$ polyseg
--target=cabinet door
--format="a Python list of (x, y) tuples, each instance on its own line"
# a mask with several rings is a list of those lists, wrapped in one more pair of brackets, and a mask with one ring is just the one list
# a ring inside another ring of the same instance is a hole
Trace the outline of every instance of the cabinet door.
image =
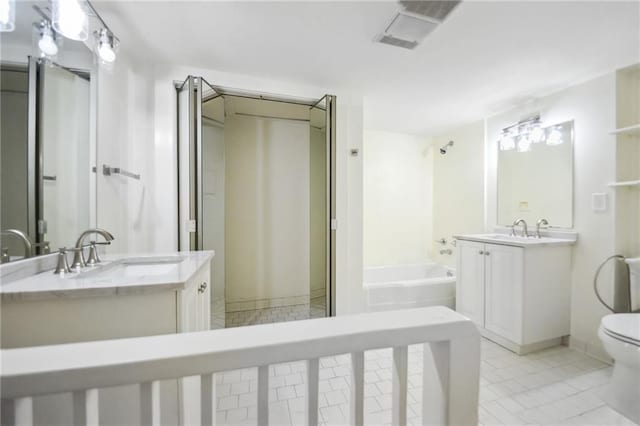
[(485, 296), (484, 279), (484, 244), (482, 243), (458, 240), (457, 244), (456, 297), (456, 310), (469, 318), (478, 325), (484, 326), (484, 300)]
[(522, 337), (522, 297), (523, 275), (523, 248), (499, 245), (487, 244), (485, 248), (485, 329), (495, 333), (520, 345)]
[(198, 297), (199, 298), (197, 315), (199, 324), (199, 330), (210, 330), (210, 311), (211, 289), (210, 268), (206, 268), (199, 277), (198, 286), (199, 290)]
[(198, 282), (196, 281), (186, 283), (187, 284), (185, 289), (181, 291), (180, 298), (180, 323), (179, 332), (192, 332), (200, 330), (200, 326), (197, 313), (200, 309), (199, 307), (200, 301), (200, 294), (198, 290)]

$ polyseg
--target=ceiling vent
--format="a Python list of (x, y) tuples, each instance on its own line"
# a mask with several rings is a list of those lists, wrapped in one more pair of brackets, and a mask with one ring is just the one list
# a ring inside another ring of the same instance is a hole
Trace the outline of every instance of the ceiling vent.
[(447, 17), (460, 2), (461, 1), (424, 1), (400, 0), (400, 3), (406, 12), (422, 16), (441, 22)]
[(447, 17), (460, 1), (400, 1), (403, 10), (397, 12), (394, 17), (382, 33), (375, 39), (378, 42), (408, 49), (413, 49)]

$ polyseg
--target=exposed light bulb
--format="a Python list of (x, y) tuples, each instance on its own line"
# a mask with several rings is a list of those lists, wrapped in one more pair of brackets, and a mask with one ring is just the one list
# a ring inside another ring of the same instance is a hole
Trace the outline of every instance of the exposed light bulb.
[(553, 146), (562, 144), (564, 142), (562, 138), (562, 133), (556, 128), (551, 129), (550, 131), (546, 141), (547, 145)]
[(532, 129), (529, 135), (529, 139), (530, 139), (532, 143), (538, 143), (544, 140), (544, 136), (545, 132), (544, 131), (539, 124), (536, 124)]
[(501, 138), (499, 142), (499, 147), (501, 151), (506, 151), (513, 150), (515, 147), (515, 140), (512, 136), (505, 132), (506, 133), (503, 133)]
[(99, 47), (98, 48), (98, 54), (101, 59), (106, 62), (110, 63), (114, 61), (116, 57), (116, 55), (112, 47), (107, 43), (100, 43)]
[(94, 32), (95, 44), (94, 51), (100, 62), (108, 67), (112, 65), (116, 58), (117, 52), (119, 45), (119, 41), (107, 28), (103, 28)]
[(12, 32), (15, 28), (15, 0), (0, 0), (0, 32)]
[(52, 0), (53, 11), (52, 16), (53, 28), (59, 33), (66, 37), (74, 40), (85, 41), (88, 37), (88, 16), (78, 0)]
[(58, 47), (52, 35), (49, 31), (43, 33), (39, 41), (38, 42), (38, 46), (41, 51), (47, 56), (56, 56), (58, 52)]
[(517, 150), (519, 152), (527, 152), (531, 150), (531, 141), (528, 136), (529, 135), (523, 135), (518, 139)]

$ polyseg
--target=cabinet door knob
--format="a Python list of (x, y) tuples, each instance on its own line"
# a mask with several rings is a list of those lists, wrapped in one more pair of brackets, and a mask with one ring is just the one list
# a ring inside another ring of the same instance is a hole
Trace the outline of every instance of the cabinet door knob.
[(205, 291), (207, 287), (207, 283), (205, 282), (203, 282), (201, 286), (204, 292), (204, 289)]
[(490, 254), (490, 252), (486, 251), (484, 254), (487, 256), (491, 255)]
[(482, 251), (481, 249), (479, 252), (480, 255), (483, 255), (484, 253), (483, 249)]

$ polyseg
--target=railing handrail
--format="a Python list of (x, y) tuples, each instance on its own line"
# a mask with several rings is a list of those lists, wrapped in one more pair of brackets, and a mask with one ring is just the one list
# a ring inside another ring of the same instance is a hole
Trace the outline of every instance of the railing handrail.
[(448, 341), (478, 337), (477, 328), (466, 318), (444, 307), (430, 307), (395, 311), (381, 312), (200, 332), (12, 349), (0, 350), (0, 383), (3, 398), (16, 398), (138, 383), (302, 360), (345, 353), (431, 342)]

